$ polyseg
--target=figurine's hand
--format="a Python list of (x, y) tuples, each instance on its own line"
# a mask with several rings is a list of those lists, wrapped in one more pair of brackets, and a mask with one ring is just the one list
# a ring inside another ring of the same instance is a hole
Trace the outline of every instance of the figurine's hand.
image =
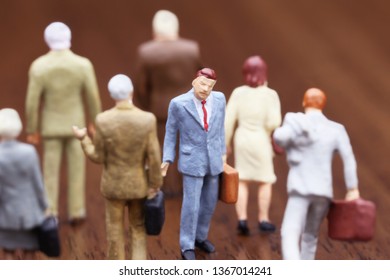
[(228, 157), (232, 152), (231, 146), (229, 145), (230, 146), (226, 146), (226, 155), (224, 156)]
[(160, 189), (161, 188), (149, 188), (148, 191), (147, 199), (153, 199), (157, 194)]
[(72, 126), (74, 136), (78, 139), (81, 140), (85, 137), (87, 133), (87, 129), (85, 128), (79, 128), (76, 126)]
[(166, 176), (169, 165), (169, 162), (163, 162), (161, 165), (161, 174), (164, 178)]
[(349, 201), (352, 200), (358, 199), (360, 196), (360, 194), (358, 188), (353, 188), (355, 189), (351, 189), (347, 191), (345, 198), (345, 200)]
[(88, 126), (88, 131), (92, 137), (95, 135), (96, 131), (95, 125), (93, 123), (89, 123)]
[(38, 145), (40, 142), (40, 135), (37, 131), (36, 133), (28, 134), (27, 137), (26, 141), (31, 144), (36, 145)]
[(226, 164), (227, 162), (227, 154), (224, 154), (222, 157), (223, 163)]

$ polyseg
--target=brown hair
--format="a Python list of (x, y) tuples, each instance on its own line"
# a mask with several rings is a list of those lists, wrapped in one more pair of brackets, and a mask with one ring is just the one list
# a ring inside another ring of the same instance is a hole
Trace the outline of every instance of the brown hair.
[(196, 77), (203, 76), (207, 78), (212, 80), (216, 80), (217, 78), (216, 74), (214, 70), (210, 68), (204, 68), (200, 70), (196, 73)]

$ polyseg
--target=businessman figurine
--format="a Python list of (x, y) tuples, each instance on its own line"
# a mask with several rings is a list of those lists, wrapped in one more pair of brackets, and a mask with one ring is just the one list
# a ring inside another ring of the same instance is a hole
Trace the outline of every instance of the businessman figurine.
[[(101, 190), (106, 202), (106, 225), (108, 245), (108, 259), (125, 259), (125, 243), (124, 239), (125, 231), (125, 212), (127, 208), (131, 252), (130, 259), (147, 259), (146, 235), (144, 223), (144, 203), (147, 196), (151, 197), (157, 192), (162, 183), (162, 179), (160, 171), (161, 155), (156, 132), (156, 119), (153, 114), (140, 110), (132, 104), (133, 88), (132, 82), (127, 76), (120, 74), (113, 77), (108, 84), (111, 97), (115, 100), (115, 107), (99, 114), (96, 119), (96, 133), (92, 142), (86, 134), (86, 129), (73, 128), (75, 136), (80, 139), (84, 151), (89, 159), (104, 166), (101, 185)], [(145, 162), (149, 168), (147, 173), (145, 169)]]
[(332, 159), (335, 152), (339, 153), (343, 162), (345, 180), (347, 189), (346, 200), (359, 199), (358, 183), (355, 159), (347, 132), (343, 126), (326, 118), (322, 112), (326, 102), (326, 95), (320, 90), (312, 87), (305, 92), (303, 102), (305, 113), (287, 113), (281, 127), (275, 130), (274, 136), (275, 142), (285, 149), (289, 166), (289, 171), (287, 183), (288, 200), (283, 219), (281, 231), (283, 259), (305, 259), (314, 260), (317, 246), (319, 229), (323, 220), (326, 216), (333, 196), (332, 179)]
[(216, 72), (209, 68), (203, 68), (197, 72), (196, 77), (192, 83), (193, 89), (171, 100), (169, 106), (163, 152), (163, 162), (161, 166), (163, 176), (165, 175), (170, 164), (174, 162), (175, 158), (177, 134), (179, 137), (179, 148), (178, 169), (183, 177), (183, 196), (180, 226), (180, 245), (182, 258), (186, 260), (196, 260), (194, 248), (196, 247), (208, 253), (216, 251), (214, 245), (207, 239), (212, 216), (214, 212), (218, 196), (219, 175), (223, 170), (223, 158), (226, 153), (224, 124), (226, 101), (223, 93), (212, 90), (216, 82)]
[[(138, 49), (137, 60), (137, 76), (135, 84), (135, 104), (138, 102), (141, 108), (156, 115), (159, 142), (162, 148), (165, 132), (165, 127), (167, 119), (168, 106), (170, 101), (179, 94), (188, 90), (188, 87), (197, 71), (201, 69), (201, 63), (199, 47), (197, 42), (179, 36), (179, 21), (176, 15), (169, 11), (165, 10), (158, 10), (153, 18), (153, 39), (141, 44)], [(175, 168), (171, 168), (164, 179), (163, 191), (168, 197), (172, 196), (180, 196), (182, 192), (181, 183), (182, 179), (176, 168), (178, 164), (174, 163)]]
[[(43, 165), (44, 181), (48, 197), (49, 209), (53, 215), (58, 215), (59, 186), (60, 168), (62, 153), (66, 153), (67, 160), (68, 182), (68, 218), (72, 225), (76, 225), (86, 217), (85, 194), (85, 159), (79, 143), (72, 133), (71, 125), (85, 126), (85, 116), (83, 100), (84, 95), (89, 114), (89, 127), (93, 132), (93, 122), (96, 116), (101, 111), (101, 106), (97, 83), (93, 66), (88, 59), (75, 54), (70, 50), (71, 42), (71, 32), (68, 26), (60, 22), (54, 22), (47, 26), (44, 32), (44, 38), (50, 48), (50, 52), (36, 59), (30, 67), (26, 103), (26, 121), (27, 141), (33, 144), (39, 144), (41, 137), (43, 141)], [(42, 113), (40, 113), (40, 107), (42, 107)]]

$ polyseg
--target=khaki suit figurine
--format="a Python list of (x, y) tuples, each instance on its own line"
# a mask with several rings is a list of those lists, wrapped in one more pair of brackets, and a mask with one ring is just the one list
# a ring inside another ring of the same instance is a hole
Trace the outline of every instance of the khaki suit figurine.
[(125, 259), (124, 225), (125, 209), (127, 207), (129, 221), (130, 245), (131, 250), (129, 258), (134, 259), (147, 259), (146, 236), (144, 221), (144, 204), (146, 197), (154, 197), (162, 183), (162, 177), (160, 172), (161, 158), (160, 148), (158, 143), (155, 116), (151, 113), (140, 110), (132, 104), (133, 85), (131, 81), (127, 76), (119, 74), (113, 77), (107, 85), (112, 98), (117, 102), (115, 107), (99, 114), (96, 119), (96, 132), (92, 142), (86, 134), (86, 128), (79, 129), (76, 125), (73, 128), (75, 136), (81, 140), (83, 150), (90, 160), (104, 165), (101, 186), (101, 192), (106, 202), (106, 224), (108, 244), (108, 259)]
[[(192, 40), (180, 38), (178, 33), (179, 23), (176, 15), (169, 11), (165, 10), (160, 10), (155, 15), (153, 19), (153, 39), (140, 45), (138, 49), (138, 58), (137, 75), (135, 85), (135, 103), (140, 105), (142, 109), (149, 111), (156, 115), (158, 124), (158, 136), (161, 148), (163, 144), (165, 132), (165, 127), (167, 119), (169, 102), (175, 97), (188, 90), (188, 86), (194, 78), (197, 71), (201, 69), (200, 51), (197, 43)], [(163, 191), (168, 196), (175, 196), (181, 194), (181, 177), (176, 168), (176, 163), (174, 163), (175, 168), (171, 168), (164, 179)]]
[[(53, 22), (45, 29), (44, 38), (51, 50), (46, 54), (36, 59), (32, 64), (29, 71), (29, 78), (26, 103), (27, 141), (33, 144), (38, 144), (43, 138), (43, 169), (45, 185), (48, 197), (49, 209), (52, 214), (58, 215), (59, 185), (59, 172), (63, 150), (66, 154), (68, 167), (68, 219), (73, 225), (86, 218), (85, 192), (85, 158), (78, 142), (72, 134), (72, 125), (85, 126), (85, 116), (83, 100), (84, 93), (91, 122), (101, 110), (100, 99), (93, 66), (88, 59), (75, 54), (70, 50), (71, 40), (71, 31), (65, 24), (58, 22)], [(42, 102), (42, 112), (40, 113), (41, 100)], [(93, 129), (92, 123), (88, 126)]]

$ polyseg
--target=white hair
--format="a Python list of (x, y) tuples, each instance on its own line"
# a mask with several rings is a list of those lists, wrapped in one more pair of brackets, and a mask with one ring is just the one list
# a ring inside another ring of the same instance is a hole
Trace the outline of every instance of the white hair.
[(44, 32), (44, 37), (45, 41), (51, 50), (58, 50), (69, 49), (71, 46), (71, 31), (69, 27), (63, 23), (61, 22), (53, 22), (47, 26)]
[(113, 77), (110, 80), (108, 84), (108, 89), (112, 98), (117, 101), (127, 99), (133, 92), (133, 85), (131, 79), (127, 76), (122, 74), (118, 74)]
[(179, 28), (179, 22), (177, 16), (173, 13), (167, 10), (159, 10), (154, 16), (152, 24), (154, 34), (158, 36), (176, 37), (178, 36)]
[(5, 108), (0, 110), (0, 136), (13, 139), (17, 138), (20, 134), (22, 130), (22, 123), (18, 113), (16, 110), (9, 108)]

